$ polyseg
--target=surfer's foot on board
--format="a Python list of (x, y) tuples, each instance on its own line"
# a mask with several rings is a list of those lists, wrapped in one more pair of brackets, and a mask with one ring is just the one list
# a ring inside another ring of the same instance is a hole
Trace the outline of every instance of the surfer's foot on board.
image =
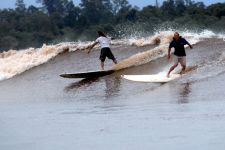
[(167, 74), (166, 77), (169, 78), (170, 78), (170, 74)]
[(179, 74), (182, 75), (185, 73), (185, 70), (181, 70)]

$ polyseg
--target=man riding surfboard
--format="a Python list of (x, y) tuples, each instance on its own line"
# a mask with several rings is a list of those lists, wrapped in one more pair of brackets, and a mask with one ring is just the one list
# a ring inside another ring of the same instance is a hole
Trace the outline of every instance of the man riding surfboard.
[(174, 54), (176, 58), (175, 59), (174, 65), (172, 66), (167, 74), (168, 79), (170, 76), (170, 74), (178, 65), (180, 63), (182, 67), (182, 69), (180, 73), (181, 75), (184, 70), (185, 72), (186, 66), (186, 54), (185, 50), (184, 45), (190, 45), (188, 46), (192, 49), (193, 47), (188, 41), (180, 36), (178, 32), (175, 32), (174, 35), (173, 39), (170, 44), (169, 46), (168, 53), (168, 59), (172, 58), (171, 57), (171, 53), (170, 55), (171, 49), (172, 48), (174, 48), (175, 49)]
[(116, 59), (111, 51), (110, 46), (111, 38), (107, 37), (102, 31), (98, 31), (98, 36), (99, 36), (96, 40), (90, 47), (88, 51), (89, 54), (92, 48), (93, 50), (93, 47), (99, 43), (101, 47), (101, 49), (100, 58), (99, 58), (101, 62), (101, 69), (104, 70), (104, 62), (106, 58), (106, 57), (110, 59), (116, 64), (117, 64), (117, 60)]

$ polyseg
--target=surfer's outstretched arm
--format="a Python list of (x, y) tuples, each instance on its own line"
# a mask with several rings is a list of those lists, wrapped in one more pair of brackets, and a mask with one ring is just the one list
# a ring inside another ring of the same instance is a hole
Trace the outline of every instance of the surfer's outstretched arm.
[(92, 44), (88, 49), (87, 53), (89, 54), (90, 52), (94, 47), (94, 46), (98, 44), (98, 42), (96, 42)]
[(192, 49), (193, 47), (189, 42), (185, 40), (187, 45)]
[(191, 49), (193, 48), (193, 47), (189, 42), (188, 44)]

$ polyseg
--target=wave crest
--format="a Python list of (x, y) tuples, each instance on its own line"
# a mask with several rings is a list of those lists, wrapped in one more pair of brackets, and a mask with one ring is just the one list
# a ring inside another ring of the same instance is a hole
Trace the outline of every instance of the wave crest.
[[(10, 78), (14, 76), (22, 73), (34, 67), (38, 66), (47, 62), (61, 53), (66, 52), (71, 52), (79, 50), (84, 50), (88, 48), (92, 42), (78, 42), (76, 43), (62, 43), (55, 45), (44, 45), (40, 48), (34, 49), (36, 48), (30, 48), (23, 50), (8, 50), (10, 51), (0, 53), (0, 78), (1, 80)], [(111, 43), (114, 45), (133, 45), (137, 46), (156, 45), (156, 47), (147, 51), (140, 53), (134, 55), (122, 61), (116, 65), (111, 68), (117, 70), (123, 69), (129, 67), (146, 63), (158, 58), (166, 55), (169, 43), (173, 36), (174, 31), (162, 31), (154, 34), (154, 35), (137, 39), (133, 38), (116, 40)], [(182, 36), (188, 39), (191, 44), (195, 44), (199, 42), (205, 38), (223, 38), (223, 35), (217, 35), (211, 31), (206, 30), (200, 33), (197, 33), (185, 31), (186, 32), (180, 32)]]

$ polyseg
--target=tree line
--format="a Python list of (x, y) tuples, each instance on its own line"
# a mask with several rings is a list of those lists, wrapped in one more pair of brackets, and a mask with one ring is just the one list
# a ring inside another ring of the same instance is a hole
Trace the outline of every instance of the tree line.
[(29, 47), (38, 47), (45, 43), (56, 43), (64, 41), (93, 40), (96, 36), (96, 31), (101, 30), (118, 38), (122, 38), (129, 35), (142, 36), (148, 35), (156, 30), (169, 28), (178, 29), (190, 29), (195, 30), (210, 29), (220, 33), (225, 28), (225, 3), (218, 3), (207, 6), (202, 2), (197, 2), (190, 0), (166, 0), (159, 6), (155, 6), (149, 5), (141, 9), (135, 6), (130, 5), (127, 0), (81, 0), (80, 4), (76, 4), (71, 0), (35, 0), (41, 5), (40, 7), (30, 6), (26, 6), (23, 0), (16, 0), (15, 7), (14, 9), (0, 9), (0, 50), (19, 49)]

